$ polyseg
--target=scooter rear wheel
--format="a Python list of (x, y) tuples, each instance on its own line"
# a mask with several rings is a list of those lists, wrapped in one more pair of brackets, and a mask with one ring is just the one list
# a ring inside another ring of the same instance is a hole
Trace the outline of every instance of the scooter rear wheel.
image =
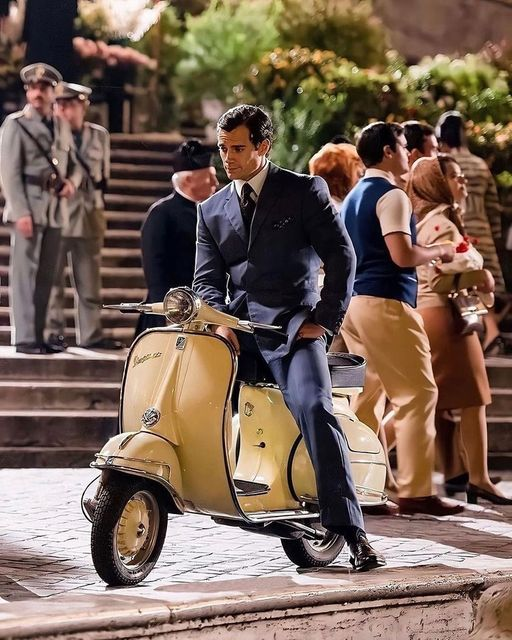
[(103, 487), (94, 513), (91, 537), (91, 550), (94, 566), (101, 579), (111, 586), (122, 586), (134, 585), (146, 578), (156, 564), (164, 543), (167, 529), (167, 511), (160, 501), (152, 483), (140, 478), (113, 473)]
[(301, 568), (320, 567), (326, 566), (333, 562), (338, 556), (342, 550), (345, 544), (344, 538), (340, 535), (325, 531), (319, 523), (313, 523), (312, 526), (326, 533), (325, 537), (321, 540), (311, 540), (304, 537), (294, 540), (281, 539), (281, 542), (286, 555), (294, 564)]

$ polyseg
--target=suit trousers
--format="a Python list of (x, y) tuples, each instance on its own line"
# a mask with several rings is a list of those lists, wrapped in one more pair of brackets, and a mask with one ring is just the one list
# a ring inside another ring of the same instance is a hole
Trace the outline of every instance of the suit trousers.
[(32, 238), (26, 238), (13, 228), (11, 234), (11, 258), (9, 275), (10, 279), (12, 340), (12, 344), (37, 343), (43, 343), (48, 303), (56, 269), (60, 240), (60, 229), (46, 226), (34, 225)]
[(71, 281), (76, 293), (75, 298), (76, 316), (75, 314), (76, 341), (79, 346), (89, 346), (102, 338), (101, 314), (101, 250), (103, 243), (102, 237), (86, 238), (64, 237), (62, 239), (58, 270), (50, 301), (48, 327), (51, 332), (63, 336), (66, 324), (64, 312), (65, 303), (64, 298), (64, 269), (67, 261), (70, 267)]
[(399, 497), (406, 498), (426, 497), (434, 494), (433, 477), (435, 450), (435, 410), (438, 396), (432, 368), (429, 342), (423, 326), (421, 316), (408, 305), (397, 300), (359, 295), (352, 298), (342, 326), (342, 335), (350, 352), (362, 355), (367, 359), (366, 377), (364, 391), (356, 399), (352, 407), (359, 419), (377, 432), (384, 414), (386, 398), (391, 402), (395, 410), (395, 423), (398, 472), (397, 480)]
[(300, 340), (296, 342), (287, 356), (270, 362), (269, 366), (282, 392), (286, 404), (296, 421), (302, 434), (314, 468), (318, 493), (321, 521), (324, 527), (338, 532), (347, 527), (357, 527), (364, 530), (363, 518), (357, 498), (350, 465), (347, 440), (334, 414), (332, 399), (332, 385), (326, 357), (325, 340), (321, 338), (314, 340)]

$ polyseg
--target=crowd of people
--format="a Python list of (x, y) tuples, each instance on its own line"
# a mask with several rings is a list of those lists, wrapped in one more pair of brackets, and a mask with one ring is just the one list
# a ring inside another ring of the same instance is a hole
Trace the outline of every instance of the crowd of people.
[[(355, 569), (365, 570), (385, 564), (384, 558), (368, 544), (350, 470), (346, 440), (334, 415), (326, 356), (327, 348), (362, 354), (367, 360), (366, 386), (353, 405), (358, 418), (377, 432), (386, 451), (396, 446), (397, 473), (388, 465), (387, 488), (396, 494), (396, 502), (379, 507), (381, 513), (454, 515), (464, 506), (437, 497), (432, 479), (436, 460), (445, 474), (447, 491), (464, 490), (470, 503), (482, 498), (498, 504), (512, 504), (488, 472), (486, 407), (491, 401), (484, 356), (508, 351), (493, 311), (494, 297), (506, 293), (495, 244), (501, 228), (496, 188), (487, 165), (467, 150), (462, 115), (451, 111), (442, 117), (436, 129), (418, 122), (368, 124), (353, 145), (349, 140), (328, 142), (310, 161), (310, 177), (288, 171), (269, 162), (274, 130), (269, 118), (261, 108), (240, 104), (222, 116), (217, 127), (219, 153), (230, 183), (219, 190), (211, 151), (196, 140), (185, 141), (174, 155), (171, 194), (151, 206), (142, 228), (142, 257), (149, 302), (160, 301), (171, 286), (189, 285), (212, 306), (244, 319), (282, 326), (288, 335), (287, 344), (275, 344), (271, 338), (246, 338), (224, 327), (214, 328), (241, 357), (257, 358), (270, 370), (300, 428), (315, 469), (323, 527), (346, 538)], [(68, 260), (77, 301), (77, 344), (87, 348), (119, 349), (124, 345), (101, 334), (100, 266), (105, 222), (103, 195), (109, 176), (109, 138), (106, 130), (85, 120), (90, 88), (63, 82), (58, 70), (38, 62), (21, 70), (28, 105), (6, 119), (0, 131), (0, 179), (6, 202), (4, 215), (12, 230), (10, 277), (13, 337), (16, 351), (33, 355), (59, 353), (67, 348), (64, 331), (64, 266)], [(163, 322), (158, 316), (143, 316), (136, 334)], [(457, 304), (470, 298), (475, 308)], [(486, 322), (481, 343), (478, 333)]]
[[(403, 513), (425, 512), (441, 515), (461, 510), (436, 498), (431, 476), (436, 463), (445, 474), (447, 492), (466, 491), (470, 502), (482, 497), (496, 503), (510, 502), (489, 476), (487, 465), (487, 429), (485, 408), (491, 401), (483, 354), (503, 353), (509, 349), (500, 334), (493, 312), (494, 296), (504, 294), (503, 280), (495, 246), (498, 230), (496, 219), (499, 209), (495, 185), (487, 165), (468, 151), (464, 135), (463, 116), (452, 111), (441, 118), (437, 128), (416, 121), (403, 124), (375, 123), (362, 130), (356, 146), (347, 141), (327, 143), (310, 161), (310, 174), (322, 177), (327, 183), (331, 204), (348, 231), (357, 257), (354, 294), (330, 350), (348, 350), (366, 356), (368, 365), (364, 392), (356, 399), (355, 410), (359, 418), (378, 432), (386, 450), (396, 446), (398, 465), (396, 479), (389, 466), (387, 487), (398, 496), (398, 509)], [(150, 281), (159, 280), (159, 294), (175, 284), (193, 285), (191, 267), (186, 278), (170, 262), (170, 246), (189, 254), (189, 266), (206, 239), (185, 233), (200, 197), (184, 193), (178, 182), (184, 176), (201, 184), (203, 176), (214, 176), (211, 158), (197, 141), (184, 143), (177, 154), (185, 172), (174, 175), (174, 194), (153, 206), (142, 230), (144, 265)], [(482, 307), (475, 330), (485, 326), (484, 335), (465, 331), (452, 299), (456, 293), (469, 291), (477, 296)], [(236, 283), (240, 275), (228, 269), (237, 258), (222, 258), (233, 288), (214, 299), (208, 297), (208, 290), (199, 289), (207, 299), (218, 303), (226, 293), (232, 301), (228, 309), (237, 315), (247, 313), (246, 280), (239, 295)], [(251, 229), (244, 229), (244, 209), (261, 189), (261, 184), (248, 199), (235, 180), (238, 199), (224, 207), (233, 227), (243, 240)], [(189, 215), (181, 215), (182, 197), (188, 199)], [(397, 508), (390, 503), (377, 511), (391, 514)], [(220, 258), (216, 253), (206, 261), (210, 267)], [(470, 178), (466, 178), (461, 165), (465, 159)], [(214, 177), (209, 188), (215, 190)]]

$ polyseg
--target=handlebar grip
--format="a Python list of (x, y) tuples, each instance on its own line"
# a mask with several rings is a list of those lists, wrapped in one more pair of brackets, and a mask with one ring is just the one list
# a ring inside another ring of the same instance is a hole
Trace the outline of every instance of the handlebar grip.
[(273, 339), (281, 344), (286, 344), (288, 340), (288, 334), (284, 332), (273, 329), (260, 328), (256, 327), (254, 329), (254, 334), (262, 337), (269, 338)]

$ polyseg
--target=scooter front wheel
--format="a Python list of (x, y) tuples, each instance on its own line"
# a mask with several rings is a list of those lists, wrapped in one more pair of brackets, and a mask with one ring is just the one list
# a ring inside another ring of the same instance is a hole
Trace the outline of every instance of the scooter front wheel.
[(325, 531), (318, 522), (311, 525), (321, 531), (326, 535), (321, 539), (315, 540), (311, 540), (304, 537), (294, 540), (282, 539), (281, 542), (286, 555), (294, 564), (301, 568), (320, 567), (326, 566), (333, 562), (338, 556), (342, 550), (345, 544), (344, 538), (340, 535)]
[(103, 487), (94, 513), (91, 537), (91, 550), (94, 566), (101, 579), (111, 586), (122, 586), (134, 585), (146, 578), (156, 564), (164, 543), (167, 529), (167, 511), (160, 501), (152, 483), (141, 478), (113, 473)]

